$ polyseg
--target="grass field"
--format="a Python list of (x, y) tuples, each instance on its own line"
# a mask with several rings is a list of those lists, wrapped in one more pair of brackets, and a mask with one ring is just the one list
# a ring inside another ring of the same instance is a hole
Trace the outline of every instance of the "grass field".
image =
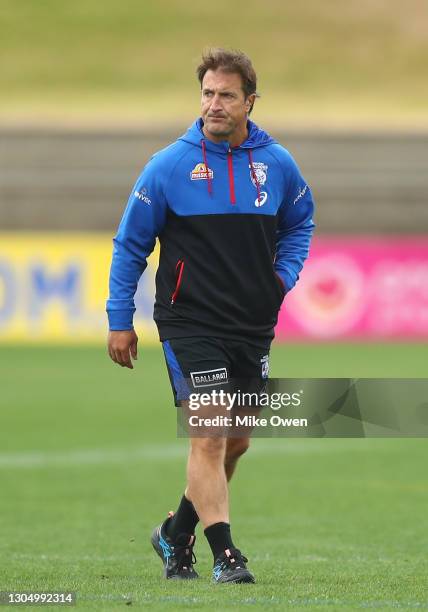
[[(129, 605), (157, 610), (216, 610), (309, 609), (340, 610), (347, 608), (427, 608), (428, 488), (426, 474), (428, 447), (424, 439), (349, 439), (255, 440), (232, 484), (232, 525), (236, 540), (243, 549), (258, 580), (257, 585), (216, 586), (210, 583), (211, 555), (200, 528), (197, 533), (197, 568), (202, 577), (197, 583), (180, 584), (161, 581), (161, 565), (151, 549), (148, 538), (153, 527), (174, 507), (182, 492), (185, 463), (185, 441), (177, 439), (169, 386), (160, 349), (142, 347), (136, 369), (131, 372), (110, 364), (102, 348), (69, 348), (1, 347), (0, 352), (1, 373), (0, 492), (0, 590), (76, 590), (79, 609), (114, 610)], [(274, 347), (272, 362), (272, 376), (380, 376), (427, 377), (426, 345), (355, 345), (307, 345)]]
[(428, 69), (428, 36), (423, 3), (418, 0), (324, 0), (308, 0), (300, 4), (289, 0), (269, 0), (262, 4), (257, 0), (219, 0), (214, 4), (186, 2), (179, 0), (128, 0), (124, 3), (113, 0), (75, 0), (71, 3), (48, 0), (2, 0), (0, 8), (0, 58), (2, 62), (0, 116), (62, 118), (69, 121), (88, 116), (95, 124), (109, 116), (110, 122), (139, 121), (177, 121), (179, 116), (188, 120), (198, 111), (198, 87), (194, 74), (203, 47), (215, 45), (242, 48), (251, 56), (259, 73), (259, 87), (263, 96), (256, 106), (257, 120), (295, 123), (323, 119), (333, 124), (344, 119), (351, 126), (366, 120), (376, 126), (427, 125), (428, 82), (424, 77)]

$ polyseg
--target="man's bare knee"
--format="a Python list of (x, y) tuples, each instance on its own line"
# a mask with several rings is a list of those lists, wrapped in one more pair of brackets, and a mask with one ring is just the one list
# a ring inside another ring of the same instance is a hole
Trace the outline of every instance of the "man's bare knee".
[(250, 445), (250, 441), (249, 438), (229, 438), (227, 442), (225, 461), (226, 464), (235, 461), (241, 457), (248, 449)]
[(191, 454), (199, 454), (211, 459), (223, 459), (226, 453), (226, 439), (219, 437), (212, 437), (208, 438), (191, 438)]

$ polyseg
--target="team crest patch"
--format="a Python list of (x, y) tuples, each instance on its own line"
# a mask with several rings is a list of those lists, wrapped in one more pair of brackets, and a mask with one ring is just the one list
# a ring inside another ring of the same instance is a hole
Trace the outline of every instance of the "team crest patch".
[(208, 167), (208, 173), (204, 163), (198, 163), (191, 172), (190, 175), (190, 179), (193, 180), (207, 180), (208, 178), (213, 179), (214, 174), (212, 170)]
[[(263, 186), (266, 183), (268, 166), (261, 162), (253, 162), (252, 166), (253, 166), (255, 176), (256, 176), (259, 186)], [(252, 182), (255, 187), (257, 186), (255, 179), (253, 175), (253, 171), (249, 163), (250, 173), (250, 177)]]
[(269, 374), (269, 354), (268, 354), (264, 356), (263, 356), (260, 361), (261, 365), (261, 375), (262, 379), (267, 379)]

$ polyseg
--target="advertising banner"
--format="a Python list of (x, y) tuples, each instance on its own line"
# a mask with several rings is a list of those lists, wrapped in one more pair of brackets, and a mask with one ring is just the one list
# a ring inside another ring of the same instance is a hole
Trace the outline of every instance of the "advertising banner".
[[(276, 330), (277, 340), (371, 340), (394, 339), (419, 340), (428, 339), (428, 238), (424, 237), (323, 237), (315, 239), (299, 282), (284, 300)], [(104, 233), (6, 233), (0, 234), (0, 342), (42, 342), (71, 343), (104, 341), (107, 333), (105, 302), (108, 292), (108, 277), (112, 248), (112, 236)], [(142, 341), (153, 342), (157, 340), (157, 331), (152, 320), (155, 276), (158, 252), (156, 248), (140, 281), (136, 297), (135, 325)]]
[[(102, 233), (59, 233), (0, 233), (0, 341), (23, 342), (75, 343), (105, 341), (108, 327), (105, 304), (108, 293), (108, 279), (112, 250), (112, 235)], [(136, 297), (138, 312), (135, 323), (142, 340), (153, 341), (157, 340), (157, 332), (152, 319), (157, 250), (151, 257), (146, 271), (141, 278)]]
[(365, 237), (326, 237), (315, 239), (300, 279), (295, 288), (284, 301), (276, 330), (277, 339), (314, 339), (325, 340), (346, 338), (355, 340), (388, 339), (428, 339), (428, 236), (417, 237), (391, 237), (385, 238)]

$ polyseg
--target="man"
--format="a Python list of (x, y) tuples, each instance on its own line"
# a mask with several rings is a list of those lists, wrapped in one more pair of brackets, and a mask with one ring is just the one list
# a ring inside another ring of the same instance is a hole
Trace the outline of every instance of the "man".
[[(201, 88), (201, 116), (181, 138), (152, 157), (134, 187), (115, 239), (110, 279), (110, 298), (107, 303), (110, 328), (108, 348), (111, 359), (124, 367), (133, 368), (132, 360), (137, 358), (137, 336), (133, 328), (134, 296), (139, 278), (158, 237), (160, 241), (160, 258), (156, 281), (154, 316), (162, 343), (177, 407), (185, 406), (189, 395), (188, 380), (196, 391), (205, 391), (197, 381), (216, 381), (219, 374), (224, 388), (235, 378), (258, 380), (261, 387), (267, 378), (269, 351), (279, 310), (285, 294), (293, 288), (307, 255), (313, 228), (313, 204), (310, 191), (290, 154), (272, 138), (248, 119), (256, 98), (256, 74), (248, 57), (244, 53), (215, 49), (205, 53), (197, 72)], [(152, 544), (163, 561), (165, 578), (196, 579), (193, 550), (196, 524), (201, 521), (214, 557), (213, 578), (215, 582), (255, 582), (246, 565), (247, 560), (233, 542), (230, 527), (227, 483), (231, 478), (238, 460), (248, 447), (249, 437), (193, 436), (190, 441), (186, 488), (176, 513), (169, 516), (153, 533)]]

